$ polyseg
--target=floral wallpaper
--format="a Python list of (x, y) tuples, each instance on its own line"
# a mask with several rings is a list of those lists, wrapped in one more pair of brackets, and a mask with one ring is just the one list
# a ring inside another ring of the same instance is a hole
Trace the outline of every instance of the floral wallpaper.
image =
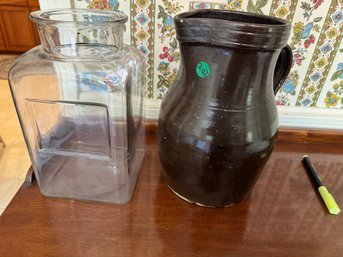
[[(278, 105), (292, 106), (334, 108), (343, 109), (343, 6), (343, 0), (219, 0), (215, 1), (211, 0), (196, 1), (188, 0), (62, 0), (66, 2), (66, 7), (92, 8), (110, 10), (117, 10), (123, 12), (129, 16), (125, 38), (126, 43), (133, 44), (143, 52), (146, 58), (147, 88), (146, 98), (154, 100), (162, 99), (175, 79), (180, 60), (180, 56), (173, 23), (173, 16), (181, 12), (196, 9), (213, 8), (244, 11), (274, 16), (285, 19), (292, 22), (292, 31), (288, 42), (293, 51), (293, 60), (292, 69), (287, 79), (275, 98)], [(41, 8), (48, 7), (53, 9), (55, 0), (40, 0)]]

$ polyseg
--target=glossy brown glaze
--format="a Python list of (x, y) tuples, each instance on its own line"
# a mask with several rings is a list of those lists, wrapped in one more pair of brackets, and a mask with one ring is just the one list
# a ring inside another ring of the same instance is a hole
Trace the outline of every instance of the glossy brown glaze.
[(306, 153), (311, 157), (320, 175), (341, 207), (343, 206), (343, 144), (309, 144), (277, 143), (273, 152), (251, 194), (239, 204), (229, 208), (202, 208), (180, 200), (165, 185), (160, 176), (161, 171), (155, 138), (150, 137), (147, 141), (145, 162), (132, 201), (124, 205), (110, 205), (49, 198), (41, 195), (36, 184), (23, 186), (7, 209), (0, 218), (0, 257), (23, 256), (75, 257), (79, 256), (162, 257), (232, 257), (252, 256), (257, 257), (306, 257), (310, 256), (323, 257), (340, 256), (343, 251), (343, 215), (333, 216), (328, 214), (320, 199), (313, 189), (301, 162), (302, 155)]
[[(274, 91), (286, 77), (291, 65), (291, 51), (286, 46), (290, 27), (286, 21), (265, 16), (225, 11), (203, 10), (180, 14), (174, 18), (181, 55), (181, 64), (177, 78), (162, 103), (159, 119), (158, 133), (160, 157), (163, 168), (162, 173), (169, 187), (181, 197), (200, 205), (215, 207), (229, 206), (239, 202), (249, 192), (256, 181), (274, 146), (278, 128), (277, 110), (274, 98)], [(276, 83), (273, 88), (273, 77)]]

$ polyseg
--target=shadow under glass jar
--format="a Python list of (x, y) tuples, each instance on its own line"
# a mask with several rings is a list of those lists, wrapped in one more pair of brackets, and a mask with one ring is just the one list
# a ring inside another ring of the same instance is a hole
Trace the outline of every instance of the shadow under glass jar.
[(145, 130), (143, 56), (136, 48), (123, 44), (123, 31), (128, 17), (121, 13), (96, 10), (76, 9), (57, 9), (30, 13), (30, 18), (37, 24), (42, 44), (25, 53), (18, 59), (9, 72), (9, 80), (13, 98), (31, 158), (32, 164), (41, 192), (48, 196), (113, 203), (126, 203), (131, 199), (144, 155), (144, 136)]

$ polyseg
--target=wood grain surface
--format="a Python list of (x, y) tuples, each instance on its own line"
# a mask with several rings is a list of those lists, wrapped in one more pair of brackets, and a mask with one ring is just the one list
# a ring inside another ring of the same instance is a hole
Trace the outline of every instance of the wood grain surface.
[(301, 164), (301, 156), (306, 153), (310, 155), (320, 175), (340, 205), (343, 206), (343, 145), (305, 144), (279, 142), (250, 195), (240, 204), (227, 208), (206, 208), (193, 205), (183, 201), (172, 193), (167, 187), (160, 176), (161, 167), (159, 161), (155, 135), (148, 135), (147, 142), (146, 156), (132, 201), (124, 205), (111, 205), (50, 198), (41, 195), (36, 183), (24, 185), (0, 218), (0, 256), (74, 256), (131, 256), (148, 257), (161, 256), (165, 257), (200, 256), (212, 257), (243, 256), (265, 257), (282, 256), (288, 257), (317, 256), (329, 257), (342, 256), (343, 248), (343, 214), (336, 216), (329, 215), (312, 186)]
[[(337, 130), (310, 129), (279, 127), (278, 141), (298, 143), (311, 143), (332, 144), (343, 144), (343, 131)], [(146, 134), (157, 134), (158, 124), (157, 120), (148, 120), (146, 123)]]

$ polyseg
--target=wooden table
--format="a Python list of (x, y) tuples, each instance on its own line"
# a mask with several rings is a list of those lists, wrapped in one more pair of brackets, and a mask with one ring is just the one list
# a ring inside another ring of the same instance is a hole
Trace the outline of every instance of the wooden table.
[(281, 256), (290, 257), (313, 256), (336, 257), (343, 256), (343, 214), (336, 216), (329, 215), (312, 186), (301, 164), (301, 156), (306, 153), (312, 157), (322, 178), (326, 183), (339, 204), (343, 207), (343, 144), (306, 144), (279, 142), (261, 175), (251, 194), (240, 204), (229, 208), (204, 208), (187, 203), (177, 197), (166, 187), (160, 176), (161, 167), (158, 158), (155, 136), (148, 136), (146, 156), (133, 199), (130, 203), (123, 205), (112, 205), (48, 198), (41, 195), (36, 183), (24, 184), (0, 219), (0, 256), (35, 256), (74, 256), (131, 256), (148, 257), (161, 256), (166, 257), (199, 256), (214, 257), (229, 256), (266, 257)]

